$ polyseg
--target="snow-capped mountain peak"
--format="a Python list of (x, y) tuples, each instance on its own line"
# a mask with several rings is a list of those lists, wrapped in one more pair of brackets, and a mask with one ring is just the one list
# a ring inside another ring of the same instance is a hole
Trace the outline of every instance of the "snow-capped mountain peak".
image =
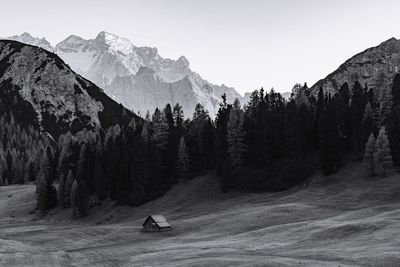
[(8, 39), (13, 40), (28, 44), (40, 47), (45, 49), (49, 51), (53, 51), (54, 50), (50, 43), (44, 38), (38, 38), (34, 37), (28, 33), (26, 32), (22, 33), (24, 34), (12, 36), (8, 38), (5, 39)]
[(124, 53), (122, 54), (128, 55), (134, 52), (134, 45), (128, 39), (120, 37), (116, 35), (103, 31), (99, 33), (95, 39), (95, 43), (100, 46), (99, 47), (108, 49), (112, 51), (119, 52)]
[[(148, 111), (153, 112), (156, 107), (162, 108), (168, 103), (173, 105), (177, 103), (182, 105), (186, 116), (190, 116), (193, 112), (196, 104), (201, 103), (209, 112), (212, 117), (216, 114), (222, 94), (226, 93), (228, 102), (232, 102), (236, 97), (243, 101), (242, 96), (232, 87), (214, 85), (204, 79), (198, 74), (190, 69), (190, 64), (187, 58), (182, 56), (176, 60), (160, 57), (157, 48), (147, 47), (137, 47), (128, 39), (103, 31), (94, 38), (87, 40), (73, 34), (55, 46), (54, 52), (59, 56), (78, 73), (103, 88), (107, 94), (133, 111), (144, 114)], [(11, 39), (35, 45), (37, 43), (35, 38), (25, 38), (21, 36), (12, 36)]]

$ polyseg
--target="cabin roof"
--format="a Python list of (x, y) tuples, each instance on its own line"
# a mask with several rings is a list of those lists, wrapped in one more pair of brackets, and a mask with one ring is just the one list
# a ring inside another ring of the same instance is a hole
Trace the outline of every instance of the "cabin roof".
[(146, 222), (150, 217), (160, 228), (171, 227), (166, 218), (162, 215), (149, 215), (145, 222), (146, 224)]

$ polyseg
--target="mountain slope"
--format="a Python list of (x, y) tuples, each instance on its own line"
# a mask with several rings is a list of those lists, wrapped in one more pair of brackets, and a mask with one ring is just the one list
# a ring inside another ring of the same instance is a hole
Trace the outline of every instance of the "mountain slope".
[[(14, 95), (30, 104), (36, 125), (56, 137), (61, 133), (71, 130), (75, 132), (83, 128), (106, 127), (120, 120), (123, 108), (108, 97), (96, 86), (78, 75), (73, 71), (56, 55), (41, 48), (14, 41), (0, 40), (0, 90), (3, 95)], [(124, 112), (130, 116), (134, 115), (129, 112)]]
[[(226, 93), (228, 102), (232, 102), (236, 97), (243, 101), (242, 96), (233, 88), (222, 85), (214, 85), (201, 78), (201, 76), (190, 69), (188, 60), (183, 56), (176, 60), (161, 58), (156, 48), (134, 46), (128, 39), (119, 37), (113, 34), (102, 32), (94, 39), (86, 40), (80, 37), (72, 35), (50, 49), (54, 51), (75, 71), (104, 89), (106, 93), (119, 103), (123, 103), (128, 108), (143, 115), (148, 111), (153, 112), (156, 107), (163, 107), (168, 103), (174, 104), (178, 102), (182, 105), (186, 116), (191, 116), (197, 103), (201, 103), (209, 111), (211, 116), (215, 115), (218, 109), (222, 94)], [(147, 76), (145, 81), (141, 79), (140, 84), (135, 86), (137, 78), (141, 77), (139, 70), (143, 67), (152, 70), (155, 74)], [(27, 43), (32, 44), (38, 43), (40, 39), (25, 39)], [(20, 36), (14, 36), (9, 39), (22, 40)]]
[(321, 86), (323, 87), (324, 91), (333, 93), (337, 92), (342, 84), (346, 82), (351, 86), (357, 80), (363, 85), (367, 84), (369, 88), (376, 90), (389, 88), (393, 78), (400, 70), (400, 40), (392, 38), (375, 47), (370, 48), (352, 57), (345, 62), (336, 70), (323, 79), (319, 80), (316, 84), (311, 87), (312, 92), (316, 94)]

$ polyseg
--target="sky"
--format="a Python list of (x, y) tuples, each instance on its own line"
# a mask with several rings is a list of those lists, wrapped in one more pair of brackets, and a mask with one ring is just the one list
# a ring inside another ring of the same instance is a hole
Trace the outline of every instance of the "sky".
[(71, 0), (65, 1), (43, 0), (14, 0), (1, 2), (0, 27), (0, 36), (4, 37), (27, 32), (37, 37), (45, 37), (54, 45), (73, 34), (89, 39), (95, 38), (100, 31), (106, 31), (129, 39), (137, 46), (146, 46), (157, 47), (161, 57), (176, 59), (183, 55), (189, 60), (191, 69), (197, 72), (205, 79), (212, 83), (232, 86), (242, 93), (263, 87), (268, 90), (272, 87), (279, 92), (289, 92), (294, 84), (307, 82), (310, 86), (333, 71), (343, 62), (355, 54), (380, 43), (392, 37), (400, 38), (400, 1), (344, 0), (321, 1), (317, 0), (179, 0)]

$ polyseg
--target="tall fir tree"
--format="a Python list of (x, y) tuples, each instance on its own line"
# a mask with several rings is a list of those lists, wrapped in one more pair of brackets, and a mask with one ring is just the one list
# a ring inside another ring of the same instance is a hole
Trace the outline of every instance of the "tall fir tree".
[(189, 166), (190, 162), (189, 157), (187, 151), (186, 144), (183, 136), (180, 139), (178, 153), (178, 159), (176, 165), (176, 172), (177, 176), (181, 179), (185, 179), (188, 178), (189, 172)]
[(231, 164), (233, 168), (239, 168), (243, 166), (244, 160), (244, 155), (247, 148), (244, 142), (244, 134), (243, 127), (244, 113), (241, 108), (240, 103), (238, 99), (236, 99), (233, 104), (232, 108), (230, 111), (229, 120), (227, 126), (227, 132), (228, 152), (230, 159)]
[(65, 177), (63, 173), (61, 173), (59, 178), (58, 193), (58, 202), (62, 208), (63, 207), (65, 206), (65, 197), (66, 185), (66, 181)]
[(332, 101), (328, 96), (327, 103), (321, 112), (319, 126), (320, 149), (319, 153), (322, 170), (324, 175), (328, 175), (337, 172), (340, 168), (342, 164), (342, 150), (340, 145), (340, 136), (338, 131), (339, 127), (338, 127), (336, 115), (334, 106)]
[(386, 131), (385, 127), (381, 127), (380, 131), (375, 143), (374, 158), (374, 166), (376, 174), (383, 176), (385, 176), (393, 165), (390, 146), (388, 137)]
[(365, 146), (365, 148), (363, 160), (366, 167), (370, 175), (374, 175), (375, 173), (374, 160), (375, 142), (376, 142), (375, 137), (373, 133), (371, 133)]
[(69, 170), (66, 178), (65, 185), (64, 198), (64, 202), (62, 207), (66, 208), (71, 206), (71, 193), (73, 185), (74, 180), (72, 172), (72, 170)]
[(168, 144), (169, 139), (169, 126), (165, 114), (162, 112), (157, 108), (154, 113), (152, 119), (153, 130), (154, 132), (152, 136), (152, 140), (155, 145), (158, 149), (166, 149)]
[(72, 211), (72, 215), (73, 217), (77, 217), (78, 215), (79, 199), (78, 198), (78, 183), (76, 179), (74, 179), (71, 190), (71, 196), (70, 196)]
[(400, 74), (396, 74), (393, 80), (392, 89), (392, 98), (393, 104), (387, 120), (386, 121), (386, 125), (390, 142), (393, 160), (396, 165), (400, 164)]
[(226, 99), (226, 94), (221, 95), (222, 101), (216, 117), (216, 130), (215, 143), (214, 147), (215, 147), (216, 172), (217, 176), (221, 176), (224, 162), (227, 155), (227, 146), (228, 148), (227, 139), (227, 127), (231, 106), (227, 104)]
[(49, 196), (46, 177), (45, 177), (44, 173), (40, 173), (36, 180), (36, 184), (37, 202), (37, 206), (42, 216), (43, 215), (44, 215), (46, 210), (48, 209), (49, 203)]

